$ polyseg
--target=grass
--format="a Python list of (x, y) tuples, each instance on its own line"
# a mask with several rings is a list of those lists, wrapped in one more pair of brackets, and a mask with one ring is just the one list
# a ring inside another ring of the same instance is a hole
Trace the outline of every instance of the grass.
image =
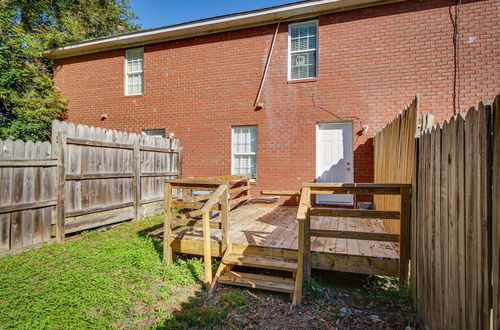
[(40, 249), (28, 251), (17, 256), (6, 256), (0, 259), (0, 328), (90, 328), (121, 327), (141, 327), (155, 322), (169, 313), (169, 302), (177, 297), (180, 290), (195, 287), (202, 275), (203, 265), (200, 259), (179, 260), (171, 267), (163, 266), (161, 258), (161, 245), (155, 238), (142, 234), (146, 229), (160, 225), (162, 221), (162, 216), (154, 216), (140, 222), (130, 223), (107, 232), (90, 232), (82, 234), (84, 238), (60, 244), (47, 245)]
[[(179, 259), (170, 268), (164, 265), (161, 258), (162, 244), (160, 239), (150, 236), (148, 232), (161, 226), (163, 218), (159, 214), (139, 222), (125, 224), (106, 232), (88, 232), (83, 234), (82, 238), (60, 244), (47, 245), (40, 249), (28, 251), (16, 256), (6, 256), (0, 259), (0, 328), (17, 328), (21, 329), (44, 328), (56, 329), (105, 328), (199, 329), (214, 328), (357, 328), (403, 328), (409, 324), (415, 324), (410, 297), (407, 290), (399, 290), (397, 279), (346, 273), (315, 272), (314, 279), (306, 280), (304, 286), (306, 294), (302, 306), (292, 309), (287, 295), (269, 293), (261, 294), (257, 291), (238, 288), (219, 288), (213, 297), (208, 296), (205, 290), (201, 290), (201, 279), (203, 275), (203, 263), (199, 258)], [(214, 260), (214, 272), (219, 262)]]

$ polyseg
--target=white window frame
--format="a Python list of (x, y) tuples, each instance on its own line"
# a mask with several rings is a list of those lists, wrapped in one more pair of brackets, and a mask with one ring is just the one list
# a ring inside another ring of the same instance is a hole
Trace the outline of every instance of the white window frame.
[[(288, 33), (288, 81), (294, 81), (312, 79), (317, 79), (319, 75), (318, 68), (319, 56), (319, 27), (318, 18), (313, 20), (303, 21), (289, 24)], [(292, 79), (291, 74), (291, 61), (292, 53), (297, 53), (315, 50), (315, 69), (316, 73), (314, 77), (302, 78), (298, 78)], [(291, 29), (294, 27), (304, 25), (309, 25), (314, 23), (316, 26), (316, 44), (314, 49), (303, 50), (297, 51), (292, 52), (291, 47)]]
[[(257, 178), (258, 172), (258, 142), (259, 140), (258, 125), (243, 125), (239, 126), (232, 126), (231, 129), (231, 175), (237, 175), (235, 174), (234, 161), (234, 156), (237, 155), (254, 155), (255, 157), (255, 164), (256, 168), (255, 177), (250, 179), (251, 182), (255, 182)], [(257, 136), (256, 143), (257, 148), (256, 152), (248, 153), (241, 153), (235, 154), (234, 149), (234, 138), (235, 132), (234, 130), (240, 128), (255, 128), (257, 134), (255, 135)]]
[[(125, 74), (124, 79), (124, 93), (126, 96), (141, 95), (144, 93), (144, 49), (143, 47), (140, 47), (136, 48), (126, 49), (125, 56), (124, 70)], [(142, 92), (138, 93), (132, 93), (132, 94), (128, 92), (128, 83), (129, 75), (136, 74), (141, 72), (142, 78)], [(128, 72), (128, 61), (129, 53), (135, 53), (137, 52), (141, 52), (142, 54), (142, 69), (143, 70), (139, 71)]]

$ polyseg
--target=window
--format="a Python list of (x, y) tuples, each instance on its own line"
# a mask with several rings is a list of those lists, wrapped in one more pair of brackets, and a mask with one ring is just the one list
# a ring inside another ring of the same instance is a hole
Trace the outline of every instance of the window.
[(135, 49), (130, 49), (126, 51), (126, 60), (125, 95), (137, 95), (143, 93), (143, 48), (137, 48)]
[(143, 133), (147, 136), (152, 136), (165, 137), (165, 129), (142, 129)]
[(309, 21), (289, 25), (289, 80), (312, 78), (317, 77), (317, 46), (318, 28), (317, 21)]
[(251, 173), (253, 179), (256, 179), (257, 169), (257, 126), (240, 126), (232, 128), (232, 175)]

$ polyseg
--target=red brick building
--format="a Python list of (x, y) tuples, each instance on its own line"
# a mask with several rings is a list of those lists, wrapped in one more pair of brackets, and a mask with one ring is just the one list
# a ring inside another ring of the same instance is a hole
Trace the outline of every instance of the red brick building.
[[(220, 175), (256, 168), (255, 192), (265, 189), (297, 189), (302, 182), (313, 181), (324, 173), (330, 174), (324, 179), (361, 182), (373, 181), (373, 135), (419, 92), (421, 99), (420, 113), (434, 113), (438, 122), (484, 99), (492, 99), (500, 90), (500, 0), (463, 1), (457, 9), (457, 1), (437, 0), (406, 1), (316, 0), (296, 3), (68, 45), (49, 54), (55, 61), (57, 69), (55, 80), (63, 95), (69, 99), (69, 121), (135, 132), (153, 129), (163, 129), (179, 138), (184, 148), (183, 176)], [(260, 98), (256, 101), (263, 80)], [(270, 53), (267, 73), (263, 79)]]

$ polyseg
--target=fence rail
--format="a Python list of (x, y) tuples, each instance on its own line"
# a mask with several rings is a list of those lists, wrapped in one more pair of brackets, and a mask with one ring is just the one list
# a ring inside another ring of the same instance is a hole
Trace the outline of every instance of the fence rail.
[(61, 241), (68, 234), (131, 219), (136, 219), (162, 211), (163, 205), (163, 180), (167, 178), (177, 178), (180, 174), (182, 155), (178, 140), (146, 136), (64, 122), (54, 121), (52, 129), (52, 143), (44, 142), (0, 141), (0, 255), (9, 251), (16, 251), (39, 245), (55, 237)]

